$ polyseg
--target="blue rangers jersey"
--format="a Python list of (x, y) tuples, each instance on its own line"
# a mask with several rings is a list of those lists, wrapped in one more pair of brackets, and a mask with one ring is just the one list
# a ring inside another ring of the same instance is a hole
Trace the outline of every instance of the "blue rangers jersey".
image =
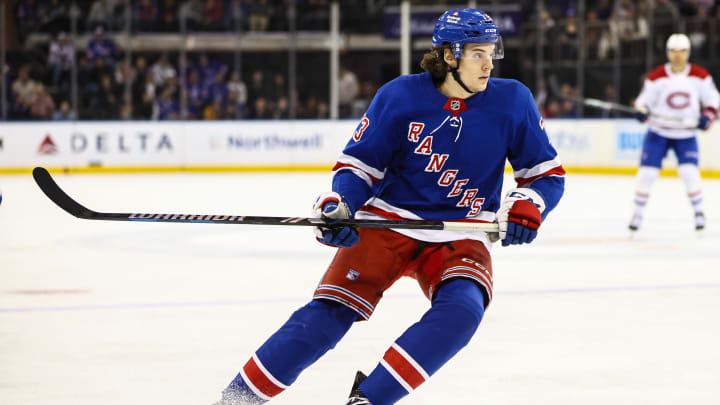
[[(379, 90), (334, 167), (333, 189), (345, 198), (358, 219), (429, 220), (454, 220), (492, 222), (499, 207), (506, 159), (512, 164), (518, 187), (531, 187), (543, 198), (546, 206), (542, 219), (556, 206), (563, 192), (565, 171), (544, 129), (544, 124), (528, 88), (515, 80), (490, 78), (486, 90), (466, 99), (448, 98), (435, 87), (429, 72), (416, 75), (402, 76), (386, 84)], [(485, 233), (477, 232), (425, 230), (395, 230), (420, 241), (439, 242), (463, 239), (479, 240), (490, 246)]]

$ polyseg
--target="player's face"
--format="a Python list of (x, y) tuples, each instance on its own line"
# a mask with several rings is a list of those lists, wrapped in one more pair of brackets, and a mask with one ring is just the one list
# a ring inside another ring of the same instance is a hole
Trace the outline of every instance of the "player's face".
[(682, 66), (687, 63), (689, 58), (689, 54), (687, 50), (678, 50), (672, 49), (667, 52), (668, 59), (671, 65), (678, 66)]
[(465, 45), (462, 56), (462, 62), (458, 71), (463, 82), (472, 90), (477, 91), (485, 91), (492, 70), (494, 66), (492, 60), (492, 56), (495, 48), (495, 44), (490, 44), (484, 43), (482, 44), (469, 44)]

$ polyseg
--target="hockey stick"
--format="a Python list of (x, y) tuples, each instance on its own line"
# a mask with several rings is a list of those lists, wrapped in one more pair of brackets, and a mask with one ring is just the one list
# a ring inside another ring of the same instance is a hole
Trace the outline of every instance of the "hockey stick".
[(32, 171), (35, 181), (48, 198), (65, 211), (78, 218), (96, 220), (189, 223), (240, 224), (265, 225), (321, 226), (329, 228), (337, 228), (347, 226), (362, 228), (402, 229), (447, 230), (497, 233), (499, 228), (497, 223), (421, 220), (413, 221), (356, 220), (352, 219), (327, 222), (320, 218), (244, 216), (228, 215), (167, 214), (131, 213), (107, 213), (90, 210), (73, 199), (59, 187), (47, 170), (41, 167), (37, 167)]
[(559, 87), (555, 76), (551, 75), (549, 78), (550, 87), (552, 92), (558, 97), (580, 103), (592, 107), (607, 110), (613, 110), (620, 111), (631, 114), (642, 114), (664, 120), (669, 121), (679, 122), (689, 127), (694, 128), (697, 126), (698, 122), (697, 120), (664, 115), (639, 110), (633, 107), (608, 101), (592, 98), (586, 98), (565, 94), (563, 94)]

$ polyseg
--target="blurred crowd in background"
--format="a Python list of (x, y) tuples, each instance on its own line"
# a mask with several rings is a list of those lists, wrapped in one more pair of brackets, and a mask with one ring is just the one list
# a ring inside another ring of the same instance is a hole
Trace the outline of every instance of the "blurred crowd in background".
[[(327, 31), (329, 27), (329, 0), (93, 0), (71, 2), (58, 0), (14, 0), (6, 7), (6, 36), (14, 36), (19, 50), (9, 52), (2, 72), (7, 90), (7, 118), (14, 120), (136, 119), (140, 120), (205, 119), (288, 119), (291, 96), (296, 100), (295, 118), (329, 118), (328, 52), (305, 52), (298, 55), (296, 91), (289, 90), (287, 72), (287, 52), (244, 54), (241, 70), (235, 54), (226, 52), (133, 51), (129, 59), (115, 39), (130, 27), (132, 35), (147, 33), (208, 32), (235, 35), (252, 32), (286, 32), (288, 28), (288, 1), (293, 1), (297, 12), (296, 31)], [(587, 0), (581, 16), (575, 0), (545, 0), (541, 9), (535, 1), (513, 1), (524, 17), (517, 46), (509, 46), (506, 59), (497, 63), (500, 76), (520, 79), (532, 89), (544, 117), (578, 117), (578, 105), (561, 96), (588, 96), (627, 103), (639, 90), (646, 67), (641, 61), (632, 62), (634, 55), (645, 51), (650, 33), (647, 19), (650, 0)], [(342, 53), (339, 76), (340, 118), (361, 117), (380, 85), (400, 74), (396, 51)], [(698, 49), (706, 49), (693, 57), (715, 57), (719, 30), (720, 8), (715, 0), (654, 0), (652, 12), (659, 19), (688, 18), (691, 24), (685, 26)], [(341, 31), (345, 33), (382, 33), (384, 7), (397, 6), (399, 1), (366, 0), (342, 0)], [(546, 58), (555, 71), (545, 71), (560, 80), (553, 92), (548, 81), (535, 76), (533, 41), (523, 46), (539, 26), (547, 39)], [(581, 48), (588, 61), (588, 78), (582, 95), (574, 82), (571, 73)], [(652, 42), (656, 64), (664, 63), (664, 40), (677, 27), (657, 25)], [(632, 73), (619, 82), (608, 76), (609, 61), (622, 57), (622, 68)], [(70, 36), (71, 30), (88, 37), (87, 46), (80, 50)], [(71, 71), (77, 74), (77, 109), (72, 108)], [(413, 1), (413, 5), (458, 5), (447, 1)], [(422, 51), (413, 53), (413, 72), (418, 72)], [(582, 17), (585, 28), (583, 44), (578, 39), (578, 22)], [(609, 116), (605, 111), (584, 111), (583, 116)], [(71, 27), (71, 12), (78, 12), (77, 26)], [(478, 1), (477, 7), (499, 3)], [(624, 93), (618, 101), (619, 86)]]

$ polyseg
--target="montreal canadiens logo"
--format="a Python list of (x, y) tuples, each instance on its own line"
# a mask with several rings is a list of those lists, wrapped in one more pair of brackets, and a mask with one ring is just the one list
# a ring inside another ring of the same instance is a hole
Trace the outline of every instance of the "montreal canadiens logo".
[(674, 109), (684, 109), (690, 105), (690, 94), (685, 92), (674, 92), (667, 96), (666, 101), (667, 105)]

